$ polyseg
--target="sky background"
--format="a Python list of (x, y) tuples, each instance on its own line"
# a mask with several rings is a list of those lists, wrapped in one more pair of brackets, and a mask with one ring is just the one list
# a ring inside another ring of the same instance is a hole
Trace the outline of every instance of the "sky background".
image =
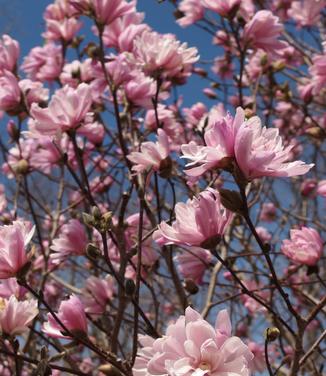
[[(32, 48), (38, 45), (42, 45), (43, 41), (41, 34), (44, 30), (45, 26), (42, 15), (47, 5), (53, 3), (53, 1), (47, 0), (0, 0), (0, 34), (6, 33), (19, 41), (21, 48), (21, 58), (25, 56)], [(171, 4), (166, 1), (161, 3), (156, 0), (138, 0), (137, 10), (146, 13), (145, 21), (155, 30), (161, 33), (175, 33), (181, 42), (188, 42), (189, 47), (197, 47), (203, 60), (211, 59), (219, 54), (218, 49), (211, 44), (211, 37), (206, 33), (195, 27), (182, 28), (176, 24), (173, 14), (173, 8)], [(183, 95), (185, 105), (189, 106), (198, 101), (202, 101), (210, 106), (214, 104), (214, 101), (208, 99), (202, 93), (202, 89), (207, 86), (203, 80), (197, 76), (193, 76), (187, 85), (185, 85), (186, 91), (180, 86), (179, 93)], [(87, 35), (91, 35), (88, 26), (81, 30)]]

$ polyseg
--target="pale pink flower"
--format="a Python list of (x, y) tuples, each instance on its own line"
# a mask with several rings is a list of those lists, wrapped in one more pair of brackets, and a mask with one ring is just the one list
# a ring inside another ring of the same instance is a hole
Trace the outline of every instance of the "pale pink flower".
[(229, 316), (226, 310), (220, 311), (216, 318), (215, 328), (202, 318), (200, 314), (188, 306), (185, 312), (185, 316), (180, 316), (176, 322), (168, 326), (166, 333), (162, 338), (154, 339), (148, 336), (140, 336), (139, 340), (142, 346), (138, 352), (135, 364), (133, 370), (133, 375), (137, 376), (166, 375), (175, 375), (184, 376), (199, 375), (199, 376), (208, 374), (212, 376), (226, 375), (243, 376), (250, 376), (250, 371), (249, 364), (253, 358), (253, 355), (247, 346), (237, 337), (231, 335), (231, 325)]
[(226, 17), (229, 15), (240, 6), (241, 0), (202, 0), (204, 6), (213, 11), (224, 17)]
[(207, 270), (212, 259), (212, 255), (210, 251), (199, 247), (191, 247), (191, 248), (183, 250), (175, 257), (178, 265), (178, 269), (183, 278), (188, 278), (193, 280), (197, 283), (201, 285), (205, 271)]
[(60, 19), (54, 19), (53, 15), (45, 14), (44, 18), (46, 22), (46, 31), (42, 35), (46, 40), (51, 41), (58, 41), (63, 40), (69, 43), (73, 39), (82, 26), (82, 23), (73, 17)]
[(237, 133), (234, 147), (235, 151), (235, 158), (239, 167), (244, 175), (249, 180), (265, 176), (278, 177), (288, 177), (306, 174), (315, 164), (306, 164), (302, 161), (297, 161), (289, 162), (291, 157), (290, 153), (294, 145), (284, 146), (278, 129), (262, 127), (261, 120), (255, 116), (243, 122)]
[(119, 52), (132, 51), (135, 38), (139, 35), (145, 30), (149, 30), (150, 29), (148, 25), (141, 23), (144, 18), (144, 13), (137, 13), (133, 13), (127, 14), (122, 17), (118, 18), (109, 25), (105, 27), (103, 34), (103, 41), (106, 47), (113, 47)]
[(153, 104), (152, 99), (154, 98), (156, 91), (156, 84), (154, 80), (150, 77), (145, 76), (141, 71), (132, 72), (132, 79), (124, 83), (123, 88), (124, 94), (127, 99), (132, 105), (137, 107), (152, 108)]
[[(83, 336), (87, 335), (87, 320), (83, 304), (77, 296), (73, 295), (67, 300), (62, 301), (59, 307), (57, 315), (58, 318), (71, 333), (78, 336), (82, 335)], [(51, 313), (47, 314), (48, 321), (43, 324), (43, 332), (50, 337), (59, 338), (64, 338), (69, 339), (70, 337), (68, 334), (64, 333), (64, 329), (57, 322), (54, 318)]]
[(182, 27), (185, 27), (193, 24), (204, 17), (204, 10), (203, 1), (201, 0), (182, 0), (179, 5), (178, 7), (179, 11), (184, 15), (182, 17), (177, 19), (177, 23)]
[(37, 143), (37, 147), (31, 154), (29, 159), (30, 163), (30, 166), (45, 173), (50, 174), (53, 167), (58, 165), (61, 160), (61, 154), (53, 142), (50, 137), (45, 136), (34, 141)]
[(18, 109), (21, 99), (21, 92), (18, 83), (17, 79), (14, 74), (7, 70), (6, 70), (1, 73), (0, 78), (0, 111), (13, 111)]
[(302, 0), (300, 1), (292, 1), (290, 9), (287, 11), (287, 15), (296, 21), (296, 22), (299, 27), (312, 26), (316, 25), (319, 21), (323, 10), (326, 5), (326, 0)]
[(32, 322), (33, 319), (38, 315), (37, 300), (18, 301), (16, 297), (13, 295), (7, 300), (0, 299), (0, 331), (5, 334), (12, 336), (20, 335), (24, 333), (29, 330), (28, 327)]
[(135, 5), (135, 1), (129, 2), (124, 1), (126, 0), (94, 0), (89, 3), (94, 9), (96, 18), (100, 23), (108, 25), (118, 18), (128, 14), (136, 12)]
[(194, 128), (196, 129), (199, 123), (204, 116), (206, 117), (208, 111), (206, 105), (200, 102), (197, 102), (189, 108), (183, 108), (183, 112), (188, 125), (190, 128)]
[(25, 101), (29, 107), (33, 103), (43, 103), (47, 101), (49, 97), (49, 89), (45, 88), (44, 89), (43, 83), (35, 81), (32, 81), (28, 79), (24, 79), (24, 80), (19, 81), (18, 85), (22, 92), (24, 96)]
[(6, 279), (17, 276), (17, 273), (23, 268), (30, 258), (26, 251), (27, 246), (32, 238), (34, 233), (34, 226), (31, 230), (28, 225), (21, 221), (15, 221), (13, 224), (0, 227), (0, 279)]
[(0, 71), (5, 70), (11, 71), (12, 72), (15, 70), (17, 63), (19, 57), (20, 51), (19, 43), (8, 35), (5, 34), (1, 37), (0, 42)]
[(21, 68), (27, 75), (30, 79), (43, 82), (44, 81), (53, 81), (58, 78), (61, 72), (63, 63), (62, 51), (61, 46), (57, 45), (53, 43), (48, 43), (41, 47), (37, 47), (33, 48), (25, 58)]
[(264, 345), (256, 343), (251, 341), (247, 345), (251, 352), (253, 353), (254, 357), (250, 364), (250, 367), (253, 372), (264, 372), (266, 369), (266, 362), (265, 358)]
[(303, 227), (300, 229), (290, 229), (290, 240), (287, 239), (283, 240), (281, 250), (289, 259), (295, 263), (300, 264), (311, 265), (315, 265), (321, 257), (323, 252), (323, 242), (319, 234), (315, 229), (307, 227)]
[(11, 278), (3, 280), (2, 280), (0, 284), (0, 298), (9, 299), (13, 294), (18, 300), (22, 300), (26, 294), (28, 290), (20, 285), (18, 283), (16, 278)]
[(107, 303), (112, 300), (115, 289), (114, 279), (109, 275), (105, 278), (100, 278), (93, 276), (89, 277), (86, 281), (83, 291), (82, 301), (85, 308), (85, 312), (96, 315), (101, 314), (105, 312)]
[[(255, 313), (262, 313), (266, 311), (266, 308), (263, 306), (253, 298), (248, 295), (244, 293), (243, 293), (240, 298), (243, 303), (244, 307), (248, 310), (250, 314), (255, 315), (257, 314)], [(268, 290), (262, 288), (264, 287), (259, 283), (257, 283), (253, 280), (246, 280), (248, 281), (243, 281), (244, 284), (249, 291), (251, 291), (262, 300), (266, 302), (268, 302), (268, 301), (270, 294)]]
[(318, 55), (313, 57), (313, 63), (311, 67), (309, 68), (309, 72), (312, 77), (312, 82), (313, 88), (312, 93), (317, 96), (320, 92), (320, 91), (324, 89), (326, 85), (326, 52), (322, 55)]
[(319, 195), (325, 197), (326, 197), (326, 180), (322, 180), (318, 183), (317, 188), (317, 192), (316, 190), (317, 195)]
[(139, 173), (152, 169), (155, 171), (160, 172), (164, 169), (166, 160), (169, 156), (170, 151), (168, 138), (166, 134), (163, 129), (157, 129), (157, 142), (155, 143), (150, 141), (144, 142), (140, 145), (140, 152), (133, 152), (126, 157), (135, 165), (132, 168), (133, 171)]
[(283, 30), (283, 25), (279, 22), (279, 18), (276, 16), (274, 16), (272, 12), (268, 10), (259, 10), (254, 16), (246, 25), (244, 31), (244, 39), (247, 44), (252, 47), (258, 49), (262, 49), (268, 53), (275, 54), (280, 50), (287, 47), (287, 43), (283, 41), (279, 41), (278, 38), (280, 37)]
[(102, 143), (105, 136), (105, 130), (103, 126), (100, 122), (97, 121), (89, 123), (86, 123), (79, 127), (77, 130), (78, 135), (81, 135), (86, 137), (91, 143), (95, 145), (99, 145)]
[(51, 100), (47, 108), (42, 108), (33, 102), (31, 109), (31, 114), (35, 120), (34, 127), (40, 134), (53, 136), (61, 132), (63, 132), (78, 128), (85, 119), (91, 109), (92, 101), (91, 90), (88, 84), (82, 83), (76, 89), (66, 86), (56, 91)]
[(232, 78), (234, 69), (235, 67), (227, 56), (223, 57), (219, 57), (214, 59), (214, 62), (211, 69), (215, 74), (219, 76), (223, 79), (230, 78)]
[(71, 219), (67, 224), (63, 225), (60, 231), (59, 237), (55, 238), (51, 247), (50, 247), (55, 253), (50, 254), (50, 258), (57, 264), (63, 261), (72, 255), (82, 255), (85, 253), (86, 247), (88, 240), (83, 225), (76, 219)]
[(161, 34), (151, 31), (145, 31), (135, 39), (133, 53), (137, 62), (145, 73), (155, 76), (158, 74), (171, 79), (183, 79), (191, 74), (191, 70), (194, 63), (199, 59), (197, 48), (188, 48), (186, 43), (181, 44), (172, 34)]
[(276, 218), (276, 208), (274, 204), (275, 203), (269, 202), (265, 203), (263, 203), (262, 206), (261, 210), (260, 217), (259, 219), (262, 221), (269, 222), (273, 222)]
[(162, 221), (153, 235), (154, 240), (161, 245), (176, 244), (192, 246), (199, 246), (205, 248), (215, 245), (223, 235), (226, 228), (232, 219), (232, 213), (221, 205), (219, 193), (213, 189), (210, 188), (200, 193), (199, 198), (188, 199), (187, 203), (177, 203), (175, 207), (176, 219), (171, 226)]
[(90, 58), (83, 61), (75, 60), (68, 64), (65, 64), (63, 68), (60, 76), (60, 80), (63, 85), (67, 84), (75, 88), (82, 82), (88, 83), (94, 79), (94, 66)]

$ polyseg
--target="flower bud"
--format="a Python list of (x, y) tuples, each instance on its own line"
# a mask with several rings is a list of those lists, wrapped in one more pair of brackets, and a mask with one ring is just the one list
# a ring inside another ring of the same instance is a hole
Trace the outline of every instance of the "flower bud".
[(236, 213), (243, 214), (245, 210), (245, 207), (242, 199), (239, 193), (235, 191), (231, 190), (224, 189), (220, 189), (219, 191), (221, 199), (221, 202), (224, 207), (229, 210)]
[(273, 327), (271, 328), (267, 328), (265, 332), (265, 336), (266, 340), (270, 342), (274, 341), (279, 337), (280, 333), (279, 329), (277, 327)]

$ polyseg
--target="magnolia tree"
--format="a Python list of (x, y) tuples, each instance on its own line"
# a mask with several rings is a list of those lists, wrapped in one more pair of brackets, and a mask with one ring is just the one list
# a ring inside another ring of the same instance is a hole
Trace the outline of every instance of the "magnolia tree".
[[(189, 27), (211, 46), (212, 61), (199, 57), (200, 46), (189, 46), (174, 35), (158, 33), (144, 21), (145, 15), (137, 11), (136, 1), (116, 0), (56, 0), (44, 10), (44, 45), (34, 47), (22, 58), (18, 41), (4, 34), (0, 42), (0, 105), (3, 126), (1, 134), (2, 167), (0, 201), (0, 375), (162, 375), (185, 376), (322, 375), (326, 356), (326, 271), (323, 250), (325, 242), (325, 151), (326, 119), (323, 109), (326, 96), (326, 44), (321, 42), (325, 31), (325, 0), (191, 0), (156, 2), (157, 12), (172, 12), (179, 27)], [(192, 75), (200, 81), (208, 98), (202, 104), (203, 93), (193, 89)], [(190, 107), (183, 105), (182, 94), (192, 90)]]

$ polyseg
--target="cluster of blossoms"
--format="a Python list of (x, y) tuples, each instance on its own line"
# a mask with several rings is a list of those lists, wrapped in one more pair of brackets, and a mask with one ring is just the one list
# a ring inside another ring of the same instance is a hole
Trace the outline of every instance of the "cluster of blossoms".
[[(53, 0), (44, 10), (44, 44), (32, 48), (26, 56), (21, 56), (20, 43), (7, 34), (0, 38), (0, 119), (7, 124), (0, 138), (2, 172), (0, 190), (0, 375), (54, 374), (162, 376), (245, 376), (282, 373), (291, 376), (322, 372), (325, 302), (325, 228), (323, 215), (326, 195), (325, 160), (326, 118), (322, 109), (326, 96), (326, 44), (321, 42), (326, 0), (272, 0), (264, 3), (251, 0), (172, 0), (177, 25), (184, 27), (195, 25), (208, 33), (216, 53), (179, 40), (175, 34), (158, 32), (145, 22), (145, 14), (137, 10), (137, 0)], [(203, 84), (202, 96), (196, 103), (197, 83)], [(168, 12), (163, 1), (158, 7)]]

